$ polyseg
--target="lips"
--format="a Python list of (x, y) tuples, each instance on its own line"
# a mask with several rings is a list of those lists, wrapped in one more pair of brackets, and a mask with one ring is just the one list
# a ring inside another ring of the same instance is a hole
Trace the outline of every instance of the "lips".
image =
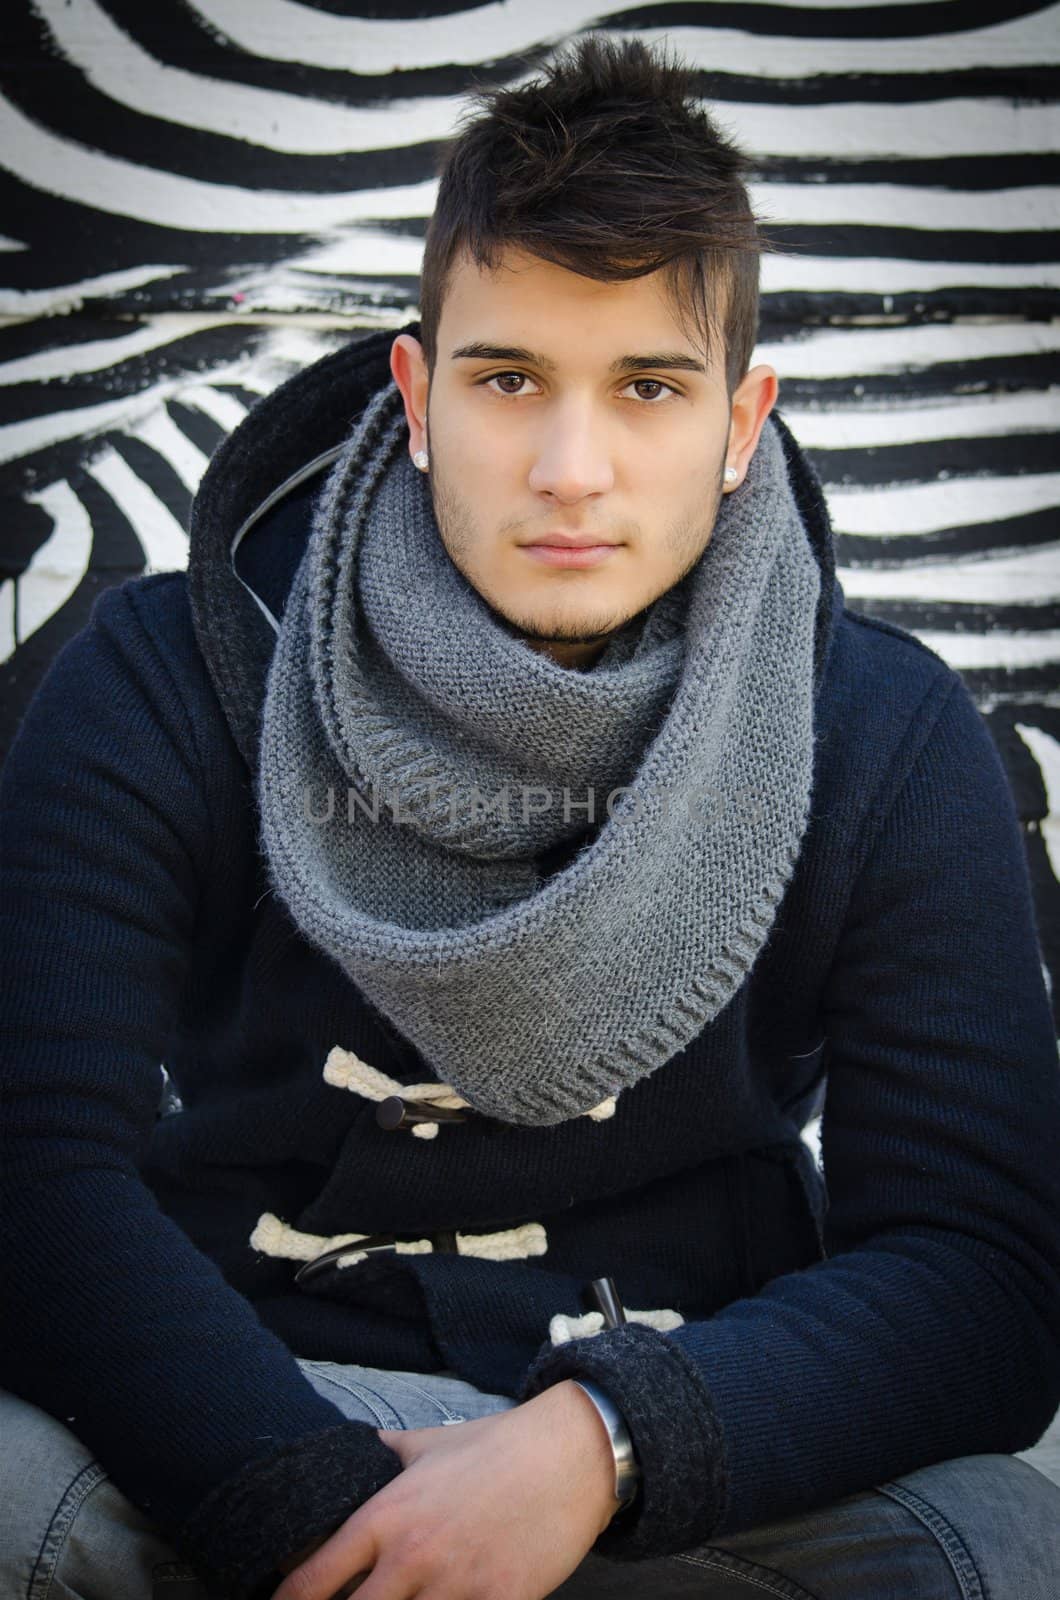
[(558, 529), (547, 531), (521, 546), (530, 560), (539, 565), (547, 565), (558, 568), (580, 568), (593, 567), (607, 560), (619, 546), (620, 541), (611, 541), (599, 533), (583, 532)]
[(552, 530), (526, 543), (530, 547), (545, 546), (564, 549), (578, 549), (608, 547), (613, 548), (615, 543), (602, 538), (598, 535), (589, 533), (575, 534)]

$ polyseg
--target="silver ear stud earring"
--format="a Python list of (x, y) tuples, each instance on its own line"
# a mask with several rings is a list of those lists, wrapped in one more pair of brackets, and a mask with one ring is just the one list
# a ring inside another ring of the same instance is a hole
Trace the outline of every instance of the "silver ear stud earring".
[(735, 482), (738, 477), (738, 470), (734, 465), (729, 465), (725, 468), (724, 477), (726, 482), (731, 483)]
[(412, 458), (415, 466), (421, 471), (427, 471), (429, 464), (429, 456), (427, 450), (419, 450), (413, 454)]

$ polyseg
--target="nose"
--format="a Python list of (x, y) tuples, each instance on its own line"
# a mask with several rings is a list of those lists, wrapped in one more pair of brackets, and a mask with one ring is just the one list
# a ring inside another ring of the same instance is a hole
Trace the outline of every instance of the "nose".
[(595, 420), (590, 405), (577, 402), (554, 406), (543, 423), (528, 483), (534, 492), (566, 504), (572, 504), (590, 495), (605, 493), (613, 487), (614, 475), (610, 449), (605, 429)]

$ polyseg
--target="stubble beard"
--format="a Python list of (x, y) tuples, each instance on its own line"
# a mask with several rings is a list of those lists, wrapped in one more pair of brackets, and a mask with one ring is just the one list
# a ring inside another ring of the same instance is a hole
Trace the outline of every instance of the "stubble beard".
[[(714, 513), (707, 531), (701, 523), (688, 520), (669, 530), (664, 547), (678, 554), (681, 565), (677, 574), (666, 586), (636, 610), (613, 616), (596, 625), (552, 623), (546, 626), (527, 617), (501, 610), (476, 584), (470, 570), (467, 555), (474, 545), (473, 523), (465, 503), (452, 493), (432, 462), (429, 486), (435, 518), (443, 546), (453, 563), (476, 592), (495, 620), (509, 633), (522, 639), (539, 643), (588, 645), (602, 642), (641, 619), (660, 597), (684, 580), (697, 564), (710, 543), (722, 497), (719, 474)], [(498, 536), (503, 537), (506, 530), (502, 528)]]

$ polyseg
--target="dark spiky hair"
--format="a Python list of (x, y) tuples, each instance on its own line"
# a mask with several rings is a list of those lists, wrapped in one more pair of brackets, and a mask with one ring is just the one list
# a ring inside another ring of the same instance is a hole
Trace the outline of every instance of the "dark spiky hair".
[(430, 371), (434, 370), (442, 306), (453, 266), (464, 255), (486, 270), (496, 269), (504, 249), (514, 247), (596, 281), (625, 281), (662, 269), (673, 303), (684, 324), (695, 330), (708, 362), (722, 344), (729, 397), (746, 372), (757, 337), (760, 254), (774, 248), (754, 218), (744, 181), (751, 160), (723, 134), (695, 96), (695, 71), (637, 39), (586, 35), (550, 62), (541, 76), (519, 87), (478, 91), (443, 159), (437, 203), (427, 231), (420, 286), (421, 339)]

